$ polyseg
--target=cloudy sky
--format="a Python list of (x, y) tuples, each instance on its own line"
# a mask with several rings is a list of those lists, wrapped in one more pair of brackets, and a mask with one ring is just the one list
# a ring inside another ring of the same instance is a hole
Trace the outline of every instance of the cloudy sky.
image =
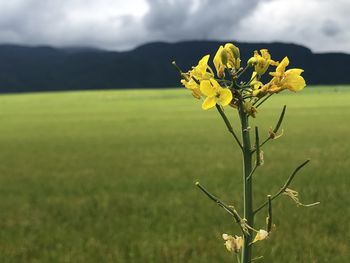
[(167, 41), (172, 42), (184, 40), (203, 39), (212, 39), (246, 41), (254, 42), (259, 41), (277, 41), (298, 43), (307, 46), (316, 52), (339, 51), (350, 53), (350, 0), (127, 0), (0, 0), (0, 43), (11, 43), (35, 45), (74, 46), (91, 46), (113, 50), (126, 50), (147, 42), (158, 41)]

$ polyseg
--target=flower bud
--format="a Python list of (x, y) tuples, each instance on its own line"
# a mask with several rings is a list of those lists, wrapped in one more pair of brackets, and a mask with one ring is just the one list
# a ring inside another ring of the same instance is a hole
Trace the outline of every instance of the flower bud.
[(260, 55), (259, 53), (256, 49), (254, 52), (254, 53), (253, 57), (248, 60), (248, 65), (256, 67), (255, 68), (254, 70), (258, 73), (256, 74), (262, 75), (265, 73), (270, 65), (277, 65), (278, 63), (272, 60), (270, 55), (267, 49), (261, 49), (260, 51)]
[(226, 45), (225, 43), (224, 50), (226, 50), (230, 55), (230, 61), (229, 61), (232, 65), (230, 66), (236, 69), (238, 69), (240, 66), (240, 52), (238, 48), (234, 45), (231, 43), (227, 43)]
[(233, 54), (234, 58), (240, 58), (240, 52), (239, 48), (234, 45), (230, 43), (228, 43), (223, 47), (226, 49), (230, 49)]
[(223, 65), (227, 65), (228, 61), (228, 57), (227, 52), (225, 49), (222, 49), (220, 54), (221, 58), (221, 61)]
[[(222, 60), (223, 58), (222, 54), (224, 49), (223, 46), (220, 46), (215, 55), (213, 61), (215, 68), (217, 72), (217, 76), (220, 78), (224, 77), (225, 75), (225, 65)], [(227, 62), (227, 57), (226, 58), (226, 64)], [(227, 54), (225, 55), (227, 56)]]
[(251, 57), (247, 62), (248, 65), (251, 66), (255, 66), (257, 63), (257, 59), (255, 57)]

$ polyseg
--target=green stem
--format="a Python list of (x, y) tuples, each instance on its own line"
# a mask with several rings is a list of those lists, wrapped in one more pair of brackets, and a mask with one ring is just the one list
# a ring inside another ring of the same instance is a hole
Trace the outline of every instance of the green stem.
[(268, 195), (267, 198), (268, 206), (268, 210), (267, 225), (267, 229), (266, 229), (268, 233), (270, 233), (272, 228), (272, 204), (271, 195)]
[[(249, 125), (248, 116), (244, 110), (243, 103), (241, 103), (239, 109), (239, 113), (241, 122), (241, 126), (243, 146), (243, 191), (244, 213), (244, 217), (248, 225), (252, 228), (254, 227), (253, 199), (252, 196), (252, 177), (250, 176), (252, 172), (252, 156), (250, 136), (250, 129)], [(244, 243), (242, 249), (242, 263), (251, 263), (252, 253), (250, 244), (252, 241), (253, 233), (251, 229), (249, 231), (249, 235), (244, 235)]]

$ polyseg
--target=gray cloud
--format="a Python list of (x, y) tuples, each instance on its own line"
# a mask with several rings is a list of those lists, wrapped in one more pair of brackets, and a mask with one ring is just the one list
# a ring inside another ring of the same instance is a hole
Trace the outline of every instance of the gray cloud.
[(333, 20), (325, 20), (327, 21), (323, 22), (322, 31), (326, 36), (333, 37), (341, 33), (341, 29), (337, 22)]
[(260, 40), (265, 41), (277, 41), (292, 42), (308, 46), (314, 51), (320, 52), (329, 51), (341, 51), (350, 52), (350, 19), (348, 18), (350, 11), (350, 2), (347, 0), (310, 0), (306, 1), (302, 0), (273, 0), (268, 2), (261, 2), (252, 14), (242, 19), (237, 31), (236, 38), (248, 41)]
[(306, 45), (316, 51), (343, 51), (350, 52), (350, 21), (348, 17), (350, 10), (350, 4), (348, 0), (292, 0), (142, 0), (125, 1), (120, 0), (13, 0), (0, 2), (0, 43), (15, 43), (36, 45), (43, 44), (58, 46), (93, 46), (116, 50), (129, 49), (146, 42), (157, 41), (177, 41), (191, 39), (231, 39), (239, 41), (278, 41), (293, 42)]
[(4, 43), (8, 42), (24, 44), (45, 44), (59, 46), (84, 45), (115, 49), (119, 47), (124, 48), (132, 45), (133, 41), (140, 41), (143, 37), (142, 24), (139, 17), (135, 14), (124, 14), (118, 10), (118, 2), (111, 0), (69, 0), (65, 1), (57, 0), (14, 0), (9, 4), (0, 3), (0, 42)]
[(255, 9), (260, 0), (247, 0), (243, 1), (221, 0), (222, 1), (208, 0), (199, 1), (183, 0), (174, 1), (168, 0), (148, 0), (150, 8), (148, 14), (144, 17), (144, 21), (148, 30), (156, 37), (169, 40), (175, 40), (199, 38), (206, 39), (227, 38), (227, 33), (231, 34), (232, 31), (242, 18), (249, 15), (250, 11)]

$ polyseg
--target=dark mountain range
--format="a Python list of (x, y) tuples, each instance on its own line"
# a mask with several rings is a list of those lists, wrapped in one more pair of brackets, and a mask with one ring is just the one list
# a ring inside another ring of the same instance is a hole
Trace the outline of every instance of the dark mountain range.
[[(114, 52), (88, 48), (72, 48), (30, 47), (11, 45), (0, 45), (0, 92), (17, 92), (67, 90), (106, 89), (139, 88), (155, 88), (179, 86), (179, 76), (171, 64), (171, 60), (176, 60), (178, 65), (185, 70), (196, 64), (204, 54), (215, 54), (218, 46), (224, 42), (206, 41), (189, 41), (172, 44), (166, 43), (155, 43), (147, 44), (126, 52)], [(286, 56), (291, 59), (290, 67), (299, 67), (305, 70), (304, 76), (309, 84), (350, 84), (350, 54), (328, 53), (321, 54), (313, 53), (305, 47), (293, 44), (275, 43), (234, 43), (240, 48), (242, 61), (246, 61), (252, 55), (253, 51), (263, 48), (268, 48), (274, 59), (279, 60)]]

